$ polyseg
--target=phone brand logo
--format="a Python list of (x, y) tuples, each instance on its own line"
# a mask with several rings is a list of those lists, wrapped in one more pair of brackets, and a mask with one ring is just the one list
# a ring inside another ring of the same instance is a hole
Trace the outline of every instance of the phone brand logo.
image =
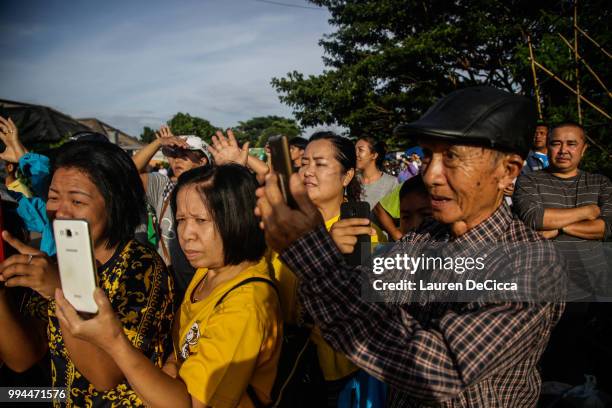
[(66, 251), (69, 252), (77, 253), (78, 251), (79, 250), (67, 248)]

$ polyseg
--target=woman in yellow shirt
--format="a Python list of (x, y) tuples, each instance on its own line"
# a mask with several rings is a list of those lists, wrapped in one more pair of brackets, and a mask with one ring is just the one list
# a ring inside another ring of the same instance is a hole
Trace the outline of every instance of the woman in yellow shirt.
[(265, 405), (269, 403), (278, 363), (282, 338), (282, 327), (279, 301), (274, 288), (268, 281), (271, 276), (264, 258), (265, 240), (254, 213), (256, 181), (245, 167), (231, 164), (214, 167), (204, 167), (191, 170), (180, 177), (173, 198), (180, 244), (188, 260), (197, 270), (186, 292), (173, 333), (175, 354), (169, 358), (163, 369), (158, 369), (128, 342), (105, 296), (97, 290), (95, 296), (100, 312), (94, 319), (82, 320), (58, 290), (56, 297), (58, 316), (75, 336), (94, 343), (108, 353), (146, 405), (156, 407), (254, 407), (251, 395)]
[[(337, 135), (332, 132), (319, 132), (312, 135), (303, 155), (299, 173), (308, 192), (308, 196), (318, 208), (322, 215), (327, 229), (331, 231), (332, 237), (342, 251), (343, 241), (357, 239), (351, 234), (343, 235), (341, 231), (353, 225), (352, 220), (339, 220), (341, 204), (347, 200), (360, 200), (361, 186), (355, 175), (356, 157), (354, 144), (348, 139)], [(328, 387), (328, 400), (332, 406), (345, 379), (357, 371), (357, 367), (342, 355), (331, 348), (323, 339), (316, 326), (313, 330), (311, 338), (316, 345), (320, 365)], [(280, 261), (278, 254), (272, 253), (272, 261), (281, 296), (284, 320), (289, 323), (301, 323), (299, 302), (297, 294), (298, 282), (292, 271)], [(375, 227), (375, 232), (371, 232), (371, 241), (375, 243), (385, 241), (384, 234)]]

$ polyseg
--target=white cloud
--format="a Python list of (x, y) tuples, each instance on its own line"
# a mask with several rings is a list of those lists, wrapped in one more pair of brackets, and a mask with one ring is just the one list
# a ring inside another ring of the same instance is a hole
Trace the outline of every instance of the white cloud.
[[(75, 117), (96, 116), (132, 134), (138, 134), (145, 125), (156, 127), (179, 110), (206, 118), (218, 126), (227, 127), (254, 116), (277, 114), (290, 117), (290, 109), (280, 103), (270, 83), (271, 78), (295, 70), (309, 74), (319, 73), (322, 69), (322, 49), (316, 45), (326, 27), (327, 14), (315, 12), (305, 16), (298, 14), (258, 14), (239, 17), (232, 21), (216, 20), (212, 17), (198, 24), (194, 20), (177, 22), (159, 27), (149, 27), (144, 20), (128, 19), (91, 32), (74, 35), (38, 54), (9, 58), (0, 62), (0, 74), (3, 78), (1, 97), (41, 103), (60, 109)], [(309, 22), (320, 29), (308, 27)]]

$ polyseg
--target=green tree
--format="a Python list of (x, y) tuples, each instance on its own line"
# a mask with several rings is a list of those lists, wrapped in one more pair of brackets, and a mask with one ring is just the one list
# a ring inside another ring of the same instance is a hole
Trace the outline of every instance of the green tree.
[[(306, 76), (298, 71), (289, 72), (285, 78), (272, 78), (272, 84), (280, 94), (281, 101), (292, 107), (296, 118), (304, 126), (339, 124), (348, 128), (352, 137), (364, 134), (387, 140), (391, 147), (405, 147), (409, 141), (395, 139), (391, 132), (397, 124), (415, 120), (439, 97), (461, 87), (484, 84), (533, 97), (535, 93), (527, 44), (527, 35), (532, 38), (537, 60), (571, 84), (575, 84), (573, 58), (558, 34), (573, 38), (572, 26), (573, 2), (545, 0), (540, 2), (517, 0), (508, 2), (484, 0), (449, 1), (383, 0), (310, 0), (315, 4), (327, 8), (331, 15), (330, 22), (336, 31), (323, 37), (319, 42), (325, 50), (324, 61), (326, 68), (322, 74)], [(576, 98), (557, 82), (538, 70), (546, 120), (554, 121), (562, 119), (577, 120)], [(602, 0), (579, 3), (579, 25), (601, 44), (609, 46), (612, 39), (609, 31), (610, 7)], [(607, 119), (583, 104), (584, 122), (592, 138), (610, 152), (612, 146), (605, 134)], [(611, 100), (587, 71), (581, 67), (581, 87), (584, 94), (607, 111), (612, 112)], [(602, 75), (608, 73), (609, 58), (581, 37), (579, 50), (595, 71)], [(608, 155), (597, 149), (590, 149), (599, 158), (591, 158), (587, 165), (601, 166)]]
[(265, 117), (255, 117), (246, 121), (240, 121), (238, 126), (234, 129), (238, 139), (241, 142), (249, 141), (252, 147), (263, 147), (270, 136), (278, 134), (286, 135), (290, 139), (303, 133), (295, 120), (277, 116), (267, 116)]
[(211, 138), (215, 133), (218, 128), (212, 125), (208, 120), (191, 115), (187, 113), (183, 113), (179, 112), (172, 117), (167, 123), (174, 135), (197, 135), (208, 143), (211, 143)]
[(155, 130), (147, 126), (143, 127), (143, 131), (140, 135), (140, 140), (144, 143), (148, 144), (155, 140), (156, 139)]

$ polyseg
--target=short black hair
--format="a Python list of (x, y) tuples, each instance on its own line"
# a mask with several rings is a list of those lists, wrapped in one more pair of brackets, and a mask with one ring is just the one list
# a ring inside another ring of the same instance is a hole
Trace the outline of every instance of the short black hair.
[(400, 202), (408, 193), (419, 193), (427, 195), (428, 191), (424, 183), (421, 175), (417, 174), (404, 182), (401, 187), (399, 192)]
[[(335, 153), (334, 157), (339, 161), (345, 173), (350, 169), (356, 170), (356, 153), (354, 144), (350, 139), (338, 135), (331, 131), (320, 131), (315, 133), (310, 137), (309, 142), (310, 143), (317, 140), (327, 140), (331, 142), (335, 149)], [(358, 178), (359, 177), (354, 176), (347, 187), (346, 196), (349, 201), (359, 201), (361, 197), (362, 191), (361, 183)]]
[(104, 198), (106, 209), (106, 227), (103, 233), (102, 238), (107, 240), (107, 248), (111, 248), (121, 243), (125, 243), (134, 237), (135, 230), (142, 221), (146, 213), (144, 188), (135, 165), (129, 155), (116, 145), (107, 142), (78, 140), (66, 143), (58, 148), (52, 167), (52, 175), (60, 168), (75, 168), (85, 173), (96, 186)]
[(550, 128), (549, 124), (545, 122), (541, 121), (537, 121), (539, 122), (536, 122), (535, 128), (540, 127), (546, 127), (548, 129)]
[(580, 129), (582, 133), (583, 137), (586, 143), (586, 132), (583, 126), (576, 122), (567, 120), (569, 121), (563, 121), (555, 124), (550, 130), (549, 134), (552, 135), (555, 130), (559, 128), (566, 127), (572, 127)]
[(179, 178), (171, 199), (173, 213), (176, 214), (176, 199), (179, 191), (187, 186), (195, 185), (197, 190), (210, 214), (222, 240), (223, 245), (224, 261), (226, 265), (236, 265), (244, 261), (259, 261), (267, 248), (263, 231), (259, 227), (259, 219), (253, 214), (257, 199), (255, 193), (258, 184), (255, 177), (246, 167), (236, 164), (224, 164), (226, 165), (197, 167), (182, 174)]
[(302, 150), (304, 150), (305, 149), (308, 142), (306, 139), (298, 136), (293, 138), (288, 141), (289, 146), (294, 146)]

